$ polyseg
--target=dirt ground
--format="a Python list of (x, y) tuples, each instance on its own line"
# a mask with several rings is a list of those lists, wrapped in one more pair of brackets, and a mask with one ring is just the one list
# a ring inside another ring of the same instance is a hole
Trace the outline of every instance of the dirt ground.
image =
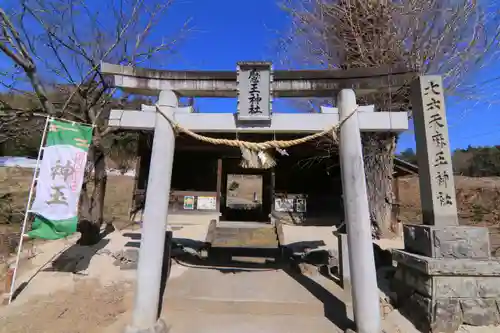
[(227, 200), (229, 204), (233, 201), (230, 201), (236, 197), (250, 202), (254, 202), (254, 192), (256, 196), (255, 198), (257, 203), (262, 203), (262, 197), (263, 183), (262, 176), (258, 175), (241, 175), (229, 174), (227, 177), (228, 199)]
[[(9, 256), (19, 240), (20, 224), (24, 216), (23, 212), (28, 199), (29, 190), (33, 173), (32, 170), (17, 168), (0, 168), (0, 280), (0, 293), (4, 293), (5, 287), (4, 279), (7, 269), (7, 263)], [(112, 221), (116, 228), (121, 229), (131, 224), (128, 221), (129, 211), (131, 203), (134, 178), (126, 176), (110, 176), (108, 179), (108, 186), (105, 201), (105, 217), (108, 221)], [(35, 247), (38, 242), (29, 241), (22, 247), (26, 250)], [(18, 223), (9, 223), (9, 221), (13, 221)]]
[(55, 333), (67, 333), (102, 332), (117, 321), (132, 308), (133, 294), (133, 285), (136, 272), (132, 269), (122, 270), (116, 255), (125, 249), (131, 250), (135, 249), (133, 238), (135, 228), (108, 234), (97, 244), (91, 247), (76, 245), (78, 235), (38, 245), (38, 255), (31, 259), (29, 265), (23, 264), (17, 282), (20, 292), (13, 303), (7, 307), (0, 307), (0, 333), (20, 332)]
[(226, 206), (235, 209), (239, 208), (252, 209), (262, 205), (263, 180), (261, 175), (247, 175), (229, 174), (227, 177), (227, 195)]
[[(12, 332), (61, 333), (100, 332), (115, 321), (117, 317), (130, 309), (132, 300), (132, 285), (128, 283), (109, 284), (104, 286), (97, 280), (84, 279), (77, 281), (71, 290), (61, 290), (48, 295), (35, 297), (21, 307), (12, 306), (0, 315), (0, 333), (8, 333)], [(499, 220), (500, 208), (500, 178), (471, 178), (457, 177), (456, 181), (461, 223), (471, 225), (488, 226), (492, 232), (492, 243), (500, 248)], [(19, 225), (6, 224), (6, 218), (22, 218), (22, 212), (26, 203), (31, 176), (31, 170), (0, 169), (0, 195), (8, 193), (9, 216), (0, 216), (0, 235), (18, 234)], [(112, 221), (118, 229), (125, 228), (129, 223), (127, 222), (133, 184), (133, 177), (119, 176), (109, 176), (105, 208), (105, 216)], [(414, 178), (400, 179), (401, 217), (404, 223), (415, 223), (421, 215), (419, 198), (418, 179)], [(3, 236), (0, 250), (8, 250), (9, 237)], [(4, 286), (4, 282), (0, 280), (0, 289)], [(87, 311), (94, 308), (97, 311)], [(57, 327), (53, 326), (56, 321)]]
[[(75, 284), (74, 291), (60, 291), (51, 295), (41, 296), (32, 300), (26, 305), (9, 309), (11, 313), (3, 313), (0, 319), (0, 333), (6, 333), (84, 333), (101, 333), (104, 328), (115, 322), (117, 317), (130, 309), (132, 304), (132, 285), (122, 283), (104, 287), (97, 281), (81, 281)], [(97, 309), (97, 311), (89, 311), (89, 309)], [(33, 318), (40, 318), (34, 321)], [(84, 318), (86, 320), (78, 320)]]

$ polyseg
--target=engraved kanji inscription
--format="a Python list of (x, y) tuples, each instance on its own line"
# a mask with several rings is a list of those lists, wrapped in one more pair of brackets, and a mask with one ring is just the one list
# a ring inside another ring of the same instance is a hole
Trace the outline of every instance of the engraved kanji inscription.
[(258, 114), (263, 113), (260, 106), (260, 102), (262, 101), (261, 93), (258, 86), (260, 81), (260, 73), (256, 69), (252, 69), (249, 73), (250, 86), (249, 95), (248, 99), (250, 107), (249, 112), (251, 114)]
[(430, 85), (424, 88), (424, 95), (428, 95), (430, 94), (437, 95), (441, 95), (441, 88), (439, 84), (434, 82), (435, 81), (430, 81)]
[(441, 206), (450, 206), (453, 204), (452, 197), (448, 194), (441, 191), (439, 192), (438, 193), (438, 199)]
[(432, 140), (438, 148), (442, 148), (448, 145), (445, 138), (443, 134), (441, 133), (437, 133), (433, 135), (432, 136)]
[(436, 113), (437, 114), (433, 114), (430, 116), (429, 125), (430, 127), (434, 127), (436, 129), (445, 127), (444, 126), (444, 120), (442, 116), (440, 114)]
[(426, 104), (426, 110), (429, 111), (437, 110), (441, 110), (441, 100), (439, 99), (434, 98), (430, 98), (430, 99)]
[(442, 186), (447, 187), (450, 176), (446, 170), (444, 171), (438, 171), (436, 177), (437, 182), (439, 186)]
[(436, 152), (434, 166), (437, 167), (443, 165), (448, 165), (448, 161), (445, 157), (445, 155), (443, 151), (441, 151), (437, 153)]

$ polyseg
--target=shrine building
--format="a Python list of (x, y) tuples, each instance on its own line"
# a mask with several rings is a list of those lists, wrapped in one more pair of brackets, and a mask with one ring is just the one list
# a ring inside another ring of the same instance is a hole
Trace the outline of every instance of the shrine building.
[[(277, 163), (275, 167), (268, 169), (252, 169), (240, 167), (241, 153), (238, 148), (208, 144), (181, 133), (176, 139), (169, 208), (169, 223), (190, 224), (209, 224), (210, 220), (271, 223), (273, 219), (296, 225), (319, 226), (337, 225), (343, 220), (342, 191), (339, 156), (335, 153), (328, 157), (328, 152), (315, 141), (292, 147), (286, 150), (288, 156), (274, 155)], [(135, 183), (133, 196), (134, 216), (136, 220), (141, 220), (141, 209), (144, 205), (151, 151), (152, 134), (142, 134), (139, 144)], [(399, 177), (415, 174), (419, 171), (416, 166), (397, 158), (394, 163), (394, 179), (393, 188), (397, 202), (399, 198)], [(243, 133), (238, 135), (240, 140), (259, 142), (274, 140), (272, 135), (250, 133)], [(235, 133), (206, 133), (205, 136), (234, 139)], [(290, 140), (300, 135), (280, 134), (276, 139), (283, 140)], [(398, 218), (398, 209), (395, 205), (393, 215), (394, 223)]]

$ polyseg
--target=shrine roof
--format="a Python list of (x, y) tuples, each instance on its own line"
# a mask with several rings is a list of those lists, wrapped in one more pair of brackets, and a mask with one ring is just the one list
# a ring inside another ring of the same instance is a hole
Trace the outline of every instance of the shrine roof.
[(399, 158), (394, 158), (394, 169), (395, 177), (399, 177), (411, 175), (418, 175), (419, 171), (418, 166), (414, 164), (410, 163)]

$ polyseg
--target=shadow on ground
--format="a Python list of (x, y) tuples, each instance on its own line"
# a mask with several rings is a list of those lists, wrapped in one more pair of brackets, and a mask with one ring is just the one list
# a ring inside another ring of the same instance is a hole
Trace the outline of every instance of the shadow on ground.
[[(281, 270), (305, 288), (316, 298), (323, 303), (324, 315), (327, 319), (342, 330), (354, 329), (355, 325), (348, 317), (345, 303), (315, 280), (314, 275), (318, 274), (342, 287), (341, 277), (339, 275), (338, 263), (332, 264), (330, 251), (317, 248), (325, 245), (323, 240), (298, 242), (276, 249), (234, 248), (211, 248), (209, 244), (205, 242), (186, 238), (173, 238), (171, 232), (167, 232), (165, 249), (166, 253), (162, 273), (161, 299), (163, 299), (172, 261), (182, 266), (215, 270), (225, 274), (236, 274), (246, 272), (256, 272), (264, 270)], [(392, 292), (389, 282), (393, 274), (391, 253), (374, 244), (375, 263), (378, 269), (382, 268), (378, 275), (380, 289), (388, 295)], [(125, 246), (136, 248), (140, 245), (140, 233), (125, 233), (124, 236), (131, 239)], [(163, 305), (159, 304), (159, 313)]]
[(55, 256), (51, 262), (49, 267), (43, 266), (32, 275), (27, 281), (22, 283), (15, 289), (12, 300), (15, 300), (19, 295), (37, 275), (40, 272), (66, 272), (76, 274), (81, 274), (81, 272), (87, 270), (93, 257), (109, 243), (109, 239), (103, 239), (109, 234), (115, 230), (111, 228), (107, 227), (99, 235), (99, 241), (95, 244), (90, 246), (86, 245), (75, 244)]
[[(328, 255), (328, 251), (310, 251), (309, 255), (295, 254), (289, 249), (222, 248), (215, 248), (207, 249), (206, 243), (185, 239), (179, 239), (173, 238), (171, 257), (177, 264), (193, 268), (213, 269), (225, 274), (236, 274), (244, 272), (256, 272), (264, 270), (281, 270), (301, 285), (315, 297), (323, 303), (325, 317), (342, 330), (353, 329), (355, 324), (347, 316), (345, 304), (338, 298), (311, 277), (304, 273), (300, 267), (302, 263), (313, 262), (323, 264)], [(301, 242), (295, 248), (299, 247), (310, 250), (324, 244), (321, 240), (316, 242)]]
[(70, 247), (61, 253), (56, 259), (52, 261), (51, 266), (42, 270), (44, 271), (69, 272), (75, 274), (87, 270), (93, 257), (101, 250), (105, 248), (110, 243), (109, 239), (104, 238), (115, 230), (109, 223), (104, 230), (100, 233), (99, 238), (100, 239), (95, 245), (80, 245), (80, 241)]
[(47, 272), (67, 272), (76, 274), (87, 269), (88, 268), (93, 257), (99, 251), (106, 247), (109, 242), (109, 239), (101, 239), (97, 244), (90, 246), (79, 245), (77, 244), (73, 245), (62, 253), (56, 258), (52, 262), (50, 266), (41, 270)]

